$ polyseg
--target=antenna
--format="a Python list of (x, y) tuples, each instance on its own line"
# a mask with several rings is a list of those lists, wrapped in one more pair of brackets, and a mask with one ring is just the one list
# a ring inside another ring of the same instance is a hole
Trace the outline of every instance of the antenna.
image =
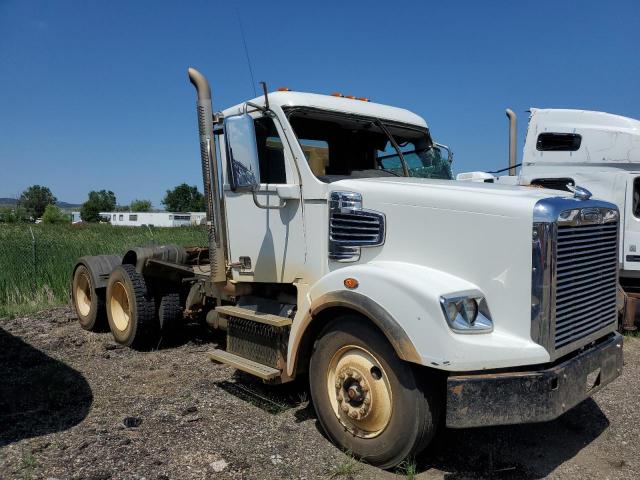
[(245, 54), (250, 74), (252, 87), (254, 93), (254, 97), (257, 97), (256, 84), (254, 78), (252, 66), (247, 45), (244, 31), (243, 26), (239, 12), (236, 7), (236, 13), (238, 20), (241, 35), (244, 47)]

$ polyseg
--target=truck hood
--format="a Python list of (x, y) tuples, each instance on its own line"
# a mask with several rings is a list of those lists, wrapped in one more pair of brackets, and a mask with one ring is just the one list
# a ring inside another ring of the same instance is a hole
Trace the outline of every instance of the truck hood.
[(331, 183), (331, 190), (356, 192), (362, 194), (362, 208), (385, 214), (385, 238), (382, 246), (361, 249), (360, 263), (381, 262), (395, 262), (446, 273), (471, 284), (485, 296), (494, 321), (495, 331), (515, 333), (522, 338), (529, 338), (531, 311), (532, 233), (534, 206), (540, 199), (555, 196), (571, 196), (562, 192), (514, 186), (437, 180), (387, 177), (371, 179), (348, 179)]

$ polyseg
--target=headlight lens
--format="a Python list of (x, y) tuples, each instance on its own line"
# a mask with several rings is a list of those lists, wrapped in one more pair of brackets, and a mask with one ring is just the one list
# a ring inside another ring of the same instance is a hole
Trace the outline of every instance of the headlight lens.
[(493, 323), (484, 297), (478, 292), (462, 292), (455, 294), (442, 296), (440, 299), (441, 306), (449, 327), (456, 333), (490, 333), (493, 329)]
[(478, 313), (478, 304), (474, 298), (466, 298), (461, 302), (462, 306), (461, 314), (468, 324), (473, 325), (477, 317)]

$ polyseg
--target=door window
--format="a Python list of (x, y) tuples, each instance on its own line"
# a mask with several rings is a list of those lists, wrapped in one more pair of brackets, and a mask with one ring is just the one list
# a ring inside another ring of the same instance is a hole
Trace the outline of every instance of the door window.
[(262, 117), (254, 120), (258, 152), (261, 183), (272, 184), (283, 184), (287, 183), (283, 142), (279, 135), (273, 119), (268, 117)]

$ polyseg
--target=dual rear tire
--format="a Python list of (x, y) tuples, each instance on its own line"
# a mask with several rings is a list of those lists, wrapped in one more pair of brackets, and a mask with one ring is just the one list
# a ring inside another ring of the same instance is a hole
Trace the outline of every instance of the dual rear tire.
[(136, 271), (135, 266), (128, 264), (123, 264), (114, 269), (109, 278), (106, 295), (106, 310), (108, 323), (115, 340), (119, 343), (137, 349), (147, 349), (157, 346), (160, 336), (160, 325), (156, 315), (156, 306), (155, 299), (151, 292), (143, 275)]
[(97, 289), (90, 271), (86, 265), (80, 263), (75, 270), (72, 281), (71, 290), (72, 302), (75, 308), (78, 318), (80, 324), (83, 329), (91, 331), (98, 331), (105, 330), (107, 322), (105, 306), (104, 302), (105, 298), (105, 288)]
[[(143, 275), (136, 270), (134, 265), (120, 264), (106, 271), (95, 271), (96, 265), (81, 263), (75, 269), (71, 287), (72, 302), (82, 328), (92, 331), (105, 331), (108, 325), (116, 342), (137, 349), (147, 349), (156, 347), (162, 337), (166, 337), (175, 332), (183, 317), (183, 309), (179, 293), (170, 291), (161, 293), (154, 292)], [(106, 287), (96, 288), (93, 275), (105, 275), (111, 271)]]

